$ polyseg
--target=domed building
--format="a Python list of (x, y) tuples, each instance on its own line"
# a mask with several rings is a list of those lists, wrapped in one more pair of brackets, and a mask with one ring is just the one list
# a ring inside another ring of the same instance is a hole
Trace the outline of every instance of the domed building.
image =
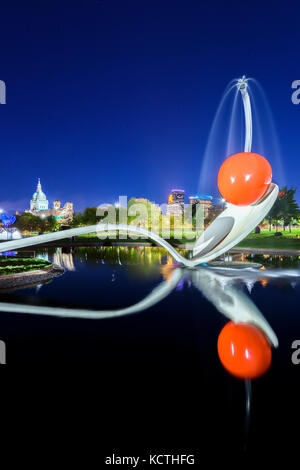
[(30, 204), (30, 208), (29, 212), (35, 215), (42, 217), (54, 216), (59, 224), (67, 224), (71, 222), (73, 218), (73, 202), (66, 202), (62, 208), (59, 200), (55, 200), (53, 203), (53, 209), (49, 209), (49, 202), (45, 194), (42, 190), (40, 179), (38, 179), (38, 183), (37, 188), (31, 199)]
[(45, 194), (43, 193), (39, 177), (37, 188), (35, 193), (34, 193), (30, 202), (30, 211), (35, 212), (43, 211), (47, 211), (49, 208), (49, 203), (47, 199)]

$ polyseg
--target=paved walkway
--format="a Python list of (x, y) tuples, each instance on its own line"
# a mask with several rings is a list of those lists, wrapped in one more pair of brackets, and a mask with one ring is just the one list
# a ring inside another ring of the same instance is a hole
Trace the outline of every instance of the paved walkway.
[[(261, 248), (241, 247), (235, 247), (229, 250), (230, 253), (243, 253), (264, 254), (269, 254), (288, 255), (295, 256), (299, 255), (300, 257), (300, 250), (288, 249), (266, 248)], [(178, 248), (181, 248), (189, 250), (193, 250), (195, 244), (191, 243), (188, 243), (184, 244), (175, 246)]]
[(300, 255), (300, 250), (286, 249), (266, 248), (261, 248), (241, 247), (235, 247), (230, 250), (230, 252), (235, 253), (244, 253), (265, 254), (269, 254), (288, 255), (295, 256)]

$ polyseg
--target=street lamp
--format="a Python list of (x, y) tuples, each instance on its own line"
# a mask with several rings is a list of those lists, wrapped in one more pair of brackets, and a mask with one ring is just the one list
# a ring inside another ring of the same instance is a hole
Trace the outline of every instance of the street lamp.
[(224, 198), (220, 198), (219, 200), (222, 205), (222, 209), (224, 210), (226, 205), (226, 199)]

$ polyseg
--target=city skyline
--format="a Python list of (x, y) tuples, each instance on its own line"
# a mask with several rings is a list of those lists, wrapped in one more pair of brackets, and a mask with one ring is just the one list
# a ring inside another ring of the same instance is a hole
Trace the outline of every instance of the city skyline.
[[(7, 212), (18, 213), (31, 211), (33, 212), (42, 212), (51, 210), (52, 205), (54, 210), (60, 209), (61, 201), (56, 198), (54, 200), (46, 197), (47, 190), (42, 190), (41, 178), (38, 177), (36, 190), (31, 199), (26, 199), (25, 206), (24, 208), (16, 208), (0, 207), (0, 211)], [(173, 193), (178, 191), (183, 194), (183, 198), (182, 202), (186, 205), (190, 204), (192, 200), (206, 199), (211, 200), (215, 199), (215, 204), (219, 204), (219, 200), (211, 196), (197, 193), (197, 194), (187, 195), (184, 189), (177, 190), (173, 188), (168, 196), (166, 201), (156, 201), (146, 198), (142, 195), (131, 195), (129, 196), (119, 195), (115, 201), (100, 201), (96, 207), (106, 204), (111, 205), (120, 205), (124, 207), (124, 197), (128, 201), (132, 198), (138, 200), (148, 201), (160, 205), (170, 204)], [(42, 196), (41, 204), (37, 205), (36, 202), (37, 200), (36, 195), (40, 192)], [(72, 204), (69, 200), (65, 204)], [(56, 206), (58, 202), (60, 206)], [(79, 210), (74, 212), (81, 212)], [(14, 203), (12, 200), (12, 206)], [(91, 207), (90, 205), (85, 207)]]

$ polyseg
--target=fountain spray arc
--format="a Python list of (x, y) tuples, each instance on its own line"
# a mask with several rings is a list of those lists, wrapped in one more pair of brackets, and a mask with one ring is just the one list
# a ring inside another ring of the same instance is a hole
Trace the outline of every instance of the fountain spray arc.
[(250, 99), (248, 91), (248, 80), (245, 75), (242, 78), (238, 79), (237, 84), (236, 83), (237, 88), (240, 92), (242, 97), (244, 109), (245, 123), (245, 139), (244, 152), (251, 152), (252, 148), (252, 115)]
[[(244, 239), (261, 221), (271, 209), (276, 200), (279, 190), (277, 184), (271, 183), (267, 193), (258, 201), (247, 206), (238, 206), (228, 203), (225, 211), (219, 215), (197, 241), (193, 251), (194, 259), (200, 258), (207, 254), (208, 246), (210, 249), (209, 254), (211, 260), (223, 254)], [(253, 133), (252, 122), (252, 112), (250, 98), (248, 90), (248, 80), (245, 75), (236, 81), (236, 86), (241, 95), (243, 102), (245, 125), (245, 135), (244, 152), (252, 152), (252, 137)]]
[[(272, 182), (267, 192), (260, 200), (247, 206), (238, 206), (228, 203), (224, 212), (219, 215), (203, 233), (196, 242), (194, 246), (192, 259), (187, 259), (180, 255), (166, 240), (154, 233), (136, 226), (115, 224), (99, 224), (91, 226), (83, 227), (47, 234), (1, 243), (0, 248), (0, 252), (36, 245), (79, 235), (84, 233), (101, 232), (115, 230), (123, 230), (144, 235), (166, 249), (170, 253), (173, 258), (186, 267), (194, 267), (200, 264), (213, 260), (228, 251), (237, 244), (251, 232), (261, 221), (273, 206), (278, 194), (278, 186)], [(241, 94), (243, 100), (245, 120), (245, 144), (244, 148), (245, 152), (251, 152), (252, 144), (252, 119), (251, 104), (248, 89), (248, 79), (244, 76), (237, 81), (236, 85)]]

